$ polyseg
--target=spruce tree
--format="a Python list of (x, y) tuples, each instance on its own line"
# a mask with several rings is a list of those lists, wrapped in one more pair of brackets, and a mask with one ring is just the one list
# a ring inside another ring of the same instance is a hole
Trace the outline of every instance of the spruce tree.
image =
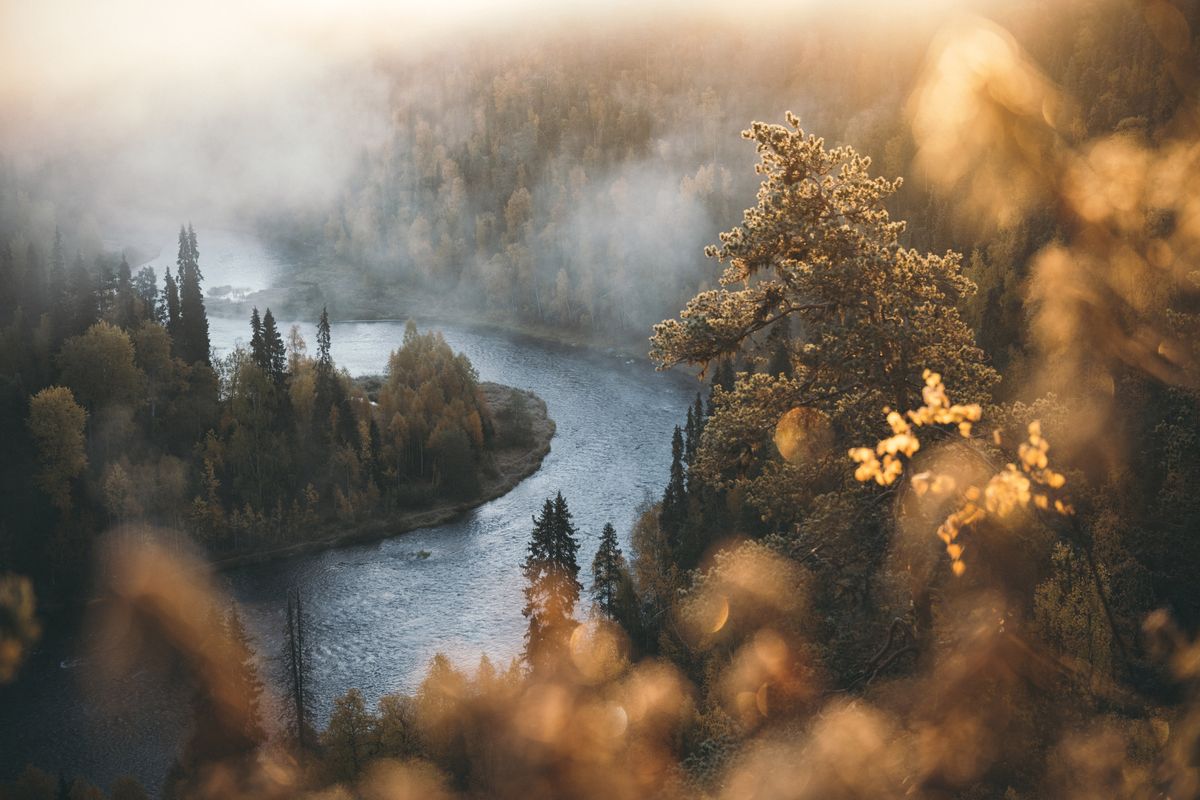
[(266, 358), (263, 346), (262, 325), (257, 307), (253, 307), (250, 322), (252, 334), (250, 341), (250, 349), (251, 359), (265, 374), (266, 370)]
[(691, 466), (698, 450), (705, 425), (705, 418), (703, 405), (700, 393), (697, 392), (694, 402), (690, 410), (689, 417), (692, 426), (691, 435), (685, 443), (684, 459), (687, 466)]
[(356, 421), (345, 389), (336, 373), (331, 354), (331, 329), (327, 309), (323, 308), (317, 332), (318, 348), (312, 422), (317, 442), (326, 446), (332, 443), (347, 444), (357, 451), (361, 444)]
[(165, 326), (172, 339), (172, 348), (175, 353), (179, 354), (181, 332), (180, 315), (180, 299), (177, 283), (168, 266), (165, 275), (162, 304)]
[(140, 301), (140, 319), (164, 323), (163, 315), (164, 311), (159, 299), (157, 276), (153, 268), (149, 266), (141, 268), (133, 280), (135, 292)]
[(189, 224), (187, 230), (180, 228), (178, 263), (180, 332), (179, 353), (186, 363), (204, 362), (210, 364), (210, 346), (209, 329), (201, 286), (202, 276), (198, 261), (199, 254), (194, 231)]
[(532, 667), (540, 670), (550, 668), (562, 660), (572, 624), (572, 615), (582, 587), (578, 580), (579, 567), (576, 558), (579, 545), (566, 502), (560, 491), (554, 499), (545, 501), (541, 515), (535, 518), (528, 554), (522, 569), (527, 585), (524, 591), (526, 603), (522, 613), (530, 621), (525, 637), (525, 658)]
[(287, 363), (287, 355), (283, 340), (272, 313), (268, 307), (261, 321), (261, 335), (263, 354), (263, 363), (264, 371), (271, 380), (277, 384), (281, 384), (286, 377)]
[(314, 740), (311, 717), (311, 703), (308, 693), (308, 670), (310, 646), (308, 640), (308, 622), (303, 608), (301, 592), (292, 588), (288, 593), (284, 646), (285, 688), (289, 696), (289, 711), (295, 725), (296, 741), (303, 752)]
[(327, 312), (327, 308), (323, 308), (317, 327), (317, 340), (318, 346), (312, 416), (312, 423), (316, 441), (323, 445), (328, 443), (330, 435), (330, 421), (334, 403), (334, 384), (336, 380), (331, 354), (331, 330)]
[(684, 443), (681, 429), (676, 425), (672, 439), (672, 458), (669, 481), (665, 490), (660, 511), (660, 524), (672, 549), (677, 547), (680, 533), (686, 521), (687, 505), (687, 493), (683, 461), (684, 451)]
[(606, 523), (603, 529), (599, 546), (592, 565), (593, 578), (592, 593), (596, 604), (606, 616), (616, 619), (618, 611), (617, 603), (624, 564), (623, 554), (618, 544), (615, 530), (611, 523)]

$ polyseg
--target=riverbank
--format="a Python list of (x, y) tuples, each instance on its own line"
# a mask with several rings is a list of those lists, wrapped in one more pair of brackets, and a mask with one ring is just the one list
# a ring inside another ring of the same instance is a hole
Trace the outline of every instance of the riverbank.
[[(509, 492), (539, 469), (551, 449), (551, 442), (557, 429), (544, 401), (532, 392), (489, 382), (480, 382), (479, 388), (494, 413), (519, 397), (529, 412), (530, 429), (527, 444), (493, 450), (480, 476), (480, 492), (471, 499), (435, 504), (427, 508), (380, 514), (359, 522), (331, 521), (323, 524), (316, 538), (280, 547), (216, 559), (211, 562), (214, 568), (220, 571), (294, 557), (324, 550), (385, 539), (418, 529), (441, 525)], [(503, 441), (505, 432), (497, 419), (496, 440)]]

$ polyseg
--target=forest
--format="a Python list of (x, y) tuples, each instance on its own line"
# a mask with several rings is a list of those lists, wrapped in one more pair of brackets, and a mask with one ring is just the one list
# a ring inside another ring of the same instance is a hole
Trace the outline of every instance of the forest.
[[(331, 355), (331, 327), (324, 311), (318, 323), (315, 356), (295, 325), (285, 339), (270, 309), (254, 309), (247, 326), (248, 342), (214, 359), (210, 345), (197, 237), (192, 226), (180, 229), (176, 275), (167, 268), (161, 287), (152, 267), (133, 275), (127, 260), (101, 255), (90, 268), (79, 253), (68, 272), (62, 235), (55, 233), (45, 270), (35, 242), (16, 258), (11, 239), (0, 260), (9, 303), (3, 319), (5, 412), (3, 438), (11, 448), (4, 475), (12, 497), (0, 518), (0, 549), (9, 568), (38, 581), (42, 603), (76, 602), (89, 596), (93, 545), (102, 530), (134, 523), (172, 529), (216, 559), (302, 543), (331, 525), (342, 531), (363, 519), (475, 496), (497, 442), (493, 416), (469, 360), (451, 350), (438, 333), (420, 333), (411, 320), (381, 379), (368, 388), (337, 369)], [(529, 410), (516, 398), (505, 404), (507, 447), (528, 447)]]
[[(213, 356), (197, 232), (181, 227), (175, 273), (135, 268), (82, 225), (62, 229), (32, 175), (9, 165), (0, 181), (0, 367), (3, 389), (0, 531), (0, 681), (17, 688), (46, 628), (93, 597), (87, 620), (108, 646), (88, 669), (123, 674), (157, 668), (185, 688), (187, 726), (160, 787), (133, 776), (99, 782), (0, 759), (0, 798), (930, 798), (1200, 798), (1200, 594), (1197, 590), (1200, 458), (1200, 204), (1200, 5), (1184, 0), (1025, 0), (973, 7), (980, 15), (920, 15), (895, 36), (896, 12), (841, 18), (820, 6), (738, 24), (702, 15), (518, 33), (485, 47), (391, 53), (376, 64), (388, 85), (387, 135), (364, 150), (334, 198), (303, 211), (263, 209), (257, 230), (279, 250), (317, 253), (290, 277), (321, 283), (315, 357), (301, 333), (252, 307), (244, 346)], [(502, 661), (447, 637), (414, 681), (340, 686), (327, 707), (314, 698), (338, 631), (323, 621), (320, 591), (290, 587), (271, 636), (255, 633), (219, 571), (225, 560), (480, 494), (503, 452), (533, 448), (537, 418), (520, 392), (498, 407), (468, 357), (409, 319), (382, 376), (353, 376), (333, 364), (331, 321), (386, 314), (391, 307), (430, 313), (617, 352), (636, 341), (657, 370), (693, 375), (650, 494), (584, 518), (587, 494), (613, 493), (598, 461), (629, 458), (588, 448), (606, 432), (563, 425), (531, 506), (492, 529), (491, 551), (519, 528), (519, 602), (468, 582), (454, 591), (514, 602), (523, 635)], [(567, 447), (596, 462), (582, 481), (555, 467)]]

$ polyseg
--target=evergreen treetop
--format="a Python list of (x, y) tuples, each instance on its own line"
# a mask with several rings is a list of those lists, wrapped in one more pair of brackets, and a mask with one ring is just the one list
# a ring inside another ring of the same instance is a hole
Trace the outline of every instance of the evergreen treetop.
[(522, 613), (530, 621), (526, 636), (525, 656), (531, 665), (539, 669), (554, 664), (565, 648), (572, 621), (572, 617), (582, 586), (578, 580), (579, 567), (577, 561), (579, 544), (566, 501), (560, 491), (554, 498), (545, 500), (541, 514), (533, 519), (534, 526), (526, 559), (522, 569), (527, 585), (525, 589), (526, 604)]

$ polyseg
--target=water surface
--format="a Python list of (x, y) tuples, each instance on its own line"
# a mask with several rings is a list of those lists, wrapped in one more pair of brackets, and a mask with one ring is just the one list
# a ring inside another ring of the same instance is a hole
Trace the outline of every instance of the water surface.
[[(414, 690), (434, 653), (443, 652), (472, 669), (483, 653), (503, 664), (519, 653), (524, 629), (521, 565), (534, 515), (546, 497), (561, 490), (573, 511), (581, 539), (580, 562), (587, 576), (604, 522), (612, 522), (627, 544), (636, 508), (646, 497), (659, 495), (668, 474), (671, 430), (682, 419), (697, 387), (693, 379), (655, 372), (646, 361), (443, 321), (420, 323), (441, 330), (452, 347), (467, 354), (483, 379), (534, 391), (545, 400), (558, 429), (542, 468), (512, 491), (447, 524), (411, 532), (387, 540), (238, 569), (222, 576), (223, 585), (240, 602), (269, 677), (277, 677), (286, 593), (290, 586), (302, 590), (312, 625), (312, 695), (322, 725), (335, 695), (357, 686), (371, 703), (387, 692)], [(89, 668), (77, 636), (62, 634), (48, 638), (15, 685), (0, 693), (0, 777), (11, 776), (30, 760), (48, 771), (84, 775), (107, 786), (118, 774), (135, 774), (151, 787), (160, 784), (188, 721), (187, 698), (172, 679), (147, 670), (129, 677), (105, 701), (83, 686)], [(198, 230), (206, 284), (232, 285), (251, 292), (284, 272), (288, 266), (246, 234)], [(383, 373), (389, 352), (401, 345), (403, 321), (334, 322), (331, 351), (337, 364), (355, 374)], [(250, 337), (246, 319), (210, 318), (213, 346), (223, 352)], [(315, 348), (314, 321), (282, 321), (282, 332), (298, 323), (311, 348)], [(173, 263), (173, 240), (154, 263)]]

